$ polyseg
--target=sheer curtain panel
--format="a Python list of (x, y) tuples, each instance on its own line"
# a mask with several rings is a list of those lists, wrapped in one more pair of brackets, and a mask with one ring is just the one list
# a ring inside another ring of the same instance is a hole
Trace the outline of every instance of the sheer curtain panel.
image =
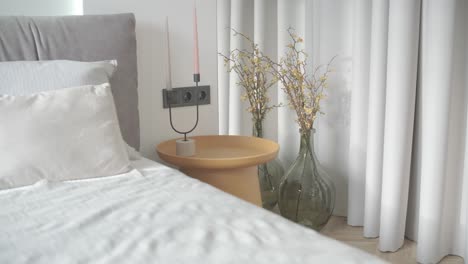
[[(468, 78), (468, 2), (460, 0), (218, 0), (218, 51), (226, 54), (232, 49), (246, 47), (241, 39), (232, 35), (230, 28), (243, 32), (252, 38), (266, 54), (275, 59), (282, 55), (288, 40), (287, 29), (292, 26), (304, 39), (304, 48), (310, 56), (310, 67), (328, 62), (331, 57), (338, 55), (323, 108), (325, 115), (320, 116), (316, 124), (317, 131), (315, 135), (317, 155), (336, 185), (337, 193), (334, 215), (347, 215), (349, 225), (364, 226), (364, 237), (379, 237), (381, 251), (396, 251), (402, 246), (405, 236), (417, 242), (417, 260), (422, 263), (436, 263), (447, 254), (455, 254), (466, 258), (468, 254), (467, 236), (468, 170), (467, 114)], [(236, 86), (236, 75), (227, 73), (221, 58), (219, 64), (219, 120), (221, 134), (251, 134), (251, 122), (244, 103), (240, 101), (241, 88)], [(294, 112), (285, 106), (270, 113), (265, 124), (266, 137), (278, 141), (281, 147), (280, 159), (287, 168), (298, 155), (299, 135)], [(279, 85), (271, 91), (272, 103), (286, 102), (287, 98)]]

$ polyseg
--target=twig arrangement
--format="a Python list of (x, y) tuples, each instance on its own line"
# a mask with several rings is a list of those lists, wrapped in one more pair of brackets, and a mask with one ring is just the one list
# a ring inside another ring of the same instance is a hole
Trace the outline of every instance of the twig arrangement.
[(313, 128), (314, 122), (318, 114), (322, 114), (320, 102), (325, 96), (324, 90), (328, 85), (327, 81), (330, 72), (332, 72), (331, 65), (336, 56), (331, 59), (326, 65), (321, 65), (316, 67), (311, 74), (308, 71), (308, 55), (301, 46), (303, 39), (296, 35), (293, 28), (289, 28), (288, 32), (291, 39), (291, 43), (287, 45), (287, 49), (284, 55), (276, 62), (261, 52), (257, 44), (252, 41), (249, 37), (233, 29), (232, 30), (235, 36), (239, 35), (249, 43), (249, 50), (233, 49), (228, 56), (219, 53), (224, 59), (225, 64), (229, 72), (234, 71), (239, 78), (238, 84), (244, 88), (245, 92), (241, 99), (249, 101), (250, 106), (247, 110), (251, 113), (254, 122), (263, 121), (267, 113), (272, 109), (282, 105), (271, 105), (267, 90), (280, 81), (283, 91), (287, 94), (288, 104), (296, 112), (301, 134), (309, 133)]
[(327, 81), (329, 73), (332, 72), (331, 65), (336, 56), (331, 59), (326, 65), (321, 65), (316, 67), (310, 75), (308, 72), (308, 56), (300, 45), (304, 40), (296, 35), (293, 28), (289, 28), (288, 32), (292, 42), (287, 45), (287, 49), (285, 55), (281, 57), (278, 63), (272, 61), (268, 58), (275, 67), (271, 67), (272, 73), (275, 77), (282, 85), (282, 89), (287, 95), (289, 106), (294, 109), (297, 115), (297, 121), (299, 125), (301, 133), (309, 133), (313, 128), (314, 122), (317, 117), (318, 113), (322, 114), (320, 102), (325, 96), (324, 89), (328, 87)]
[(233, 49), (228, 56), (220, 53), (218, 54), (224, 58), (225, 65), (228, 69), (228, 73), (234, 71), (238, 77), (238, 84), (244, 88), (244, 93), (241, 98), (244, 101), (249, 101), (249, 106), (246, 110), (252, 114), (252, 119), (254, 123), (262, 122), (266, 118), (266, 114), (271, 110), (280, 105), (271, 105), (268, 91), (277, 81), (271, 74), (273, 65), (272, 61), (261, 52), (257, 44), (252, 41), (249, 37), (233, 29), (234, 36), (240, 36), (249, 43), (249, 49)]

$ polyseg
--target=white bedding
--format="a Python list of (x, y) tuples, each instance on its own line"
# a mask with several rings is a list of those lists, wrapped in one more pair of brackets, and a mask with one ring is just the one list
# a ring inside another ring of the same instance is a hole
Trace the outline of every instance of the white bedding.
[(252, 263), (383, 263), (382, 261), (365, 253), (283, 219), (279, 216), (242, 201), (186, 176), (175, 170), (145, 159), (141, 159), (132, 162), (135, 169), (129, 173), (110, 177), (64, 182), (39, 182), (32, 186), (0, 191), (0, 263), (42, 263), (46, 264), (89, 263), (188, 263), (193, 264)]

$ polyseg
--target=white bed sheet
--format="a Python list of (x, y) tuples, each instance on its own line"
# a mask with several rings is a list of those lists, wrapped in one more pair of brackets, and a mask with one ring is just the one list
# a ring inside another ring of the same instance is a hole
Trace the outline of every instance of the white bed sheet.
[(0, 191), (0, 263), (100, 263), (104, 264), (133, 263), (189, 263), (193, 264), (252, 263), (384, 263), (377, 258), (283, 219), (279, 216), (235, 198), (201, 182), (192, 179), (175, 170), (145, 159), (141, 159), (132, 162), (135, 169), (129, 173), (110, 177), (64, 182), (39, 182), (34, 185), (15, 189)]

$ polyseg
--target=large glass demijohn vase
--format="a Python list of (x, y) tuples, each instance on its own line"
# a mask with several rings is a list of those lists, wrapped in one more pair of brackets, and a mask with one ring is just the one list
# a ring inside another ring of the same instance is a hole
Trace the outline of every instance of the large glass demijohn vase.
[(287, 171), (281, 181), (279, 189), (279, 201), (278, 203), (281, 215), (295, 222), (318, 231), (327, 223), (334, 209), (335, 197), (335, 186), (321, 166), (314, 152), (313, 135), (310, 130), (301, 134), (301, 138), (299, 155), (295, 161)]
[[(268, 210), (272, 210), (276, 205), (278, 201), (278, 191), (281, 178), (284, 174), (284, 170), (280, 162), (276, 159), (275, 159), (267, 163), (258, 166), (258, 173), (261, 195), (262, 203), (262, 207)], [(263, 138), (263, 125), (262, 121), (256, 121), (253, 125), (253, 136)]]

